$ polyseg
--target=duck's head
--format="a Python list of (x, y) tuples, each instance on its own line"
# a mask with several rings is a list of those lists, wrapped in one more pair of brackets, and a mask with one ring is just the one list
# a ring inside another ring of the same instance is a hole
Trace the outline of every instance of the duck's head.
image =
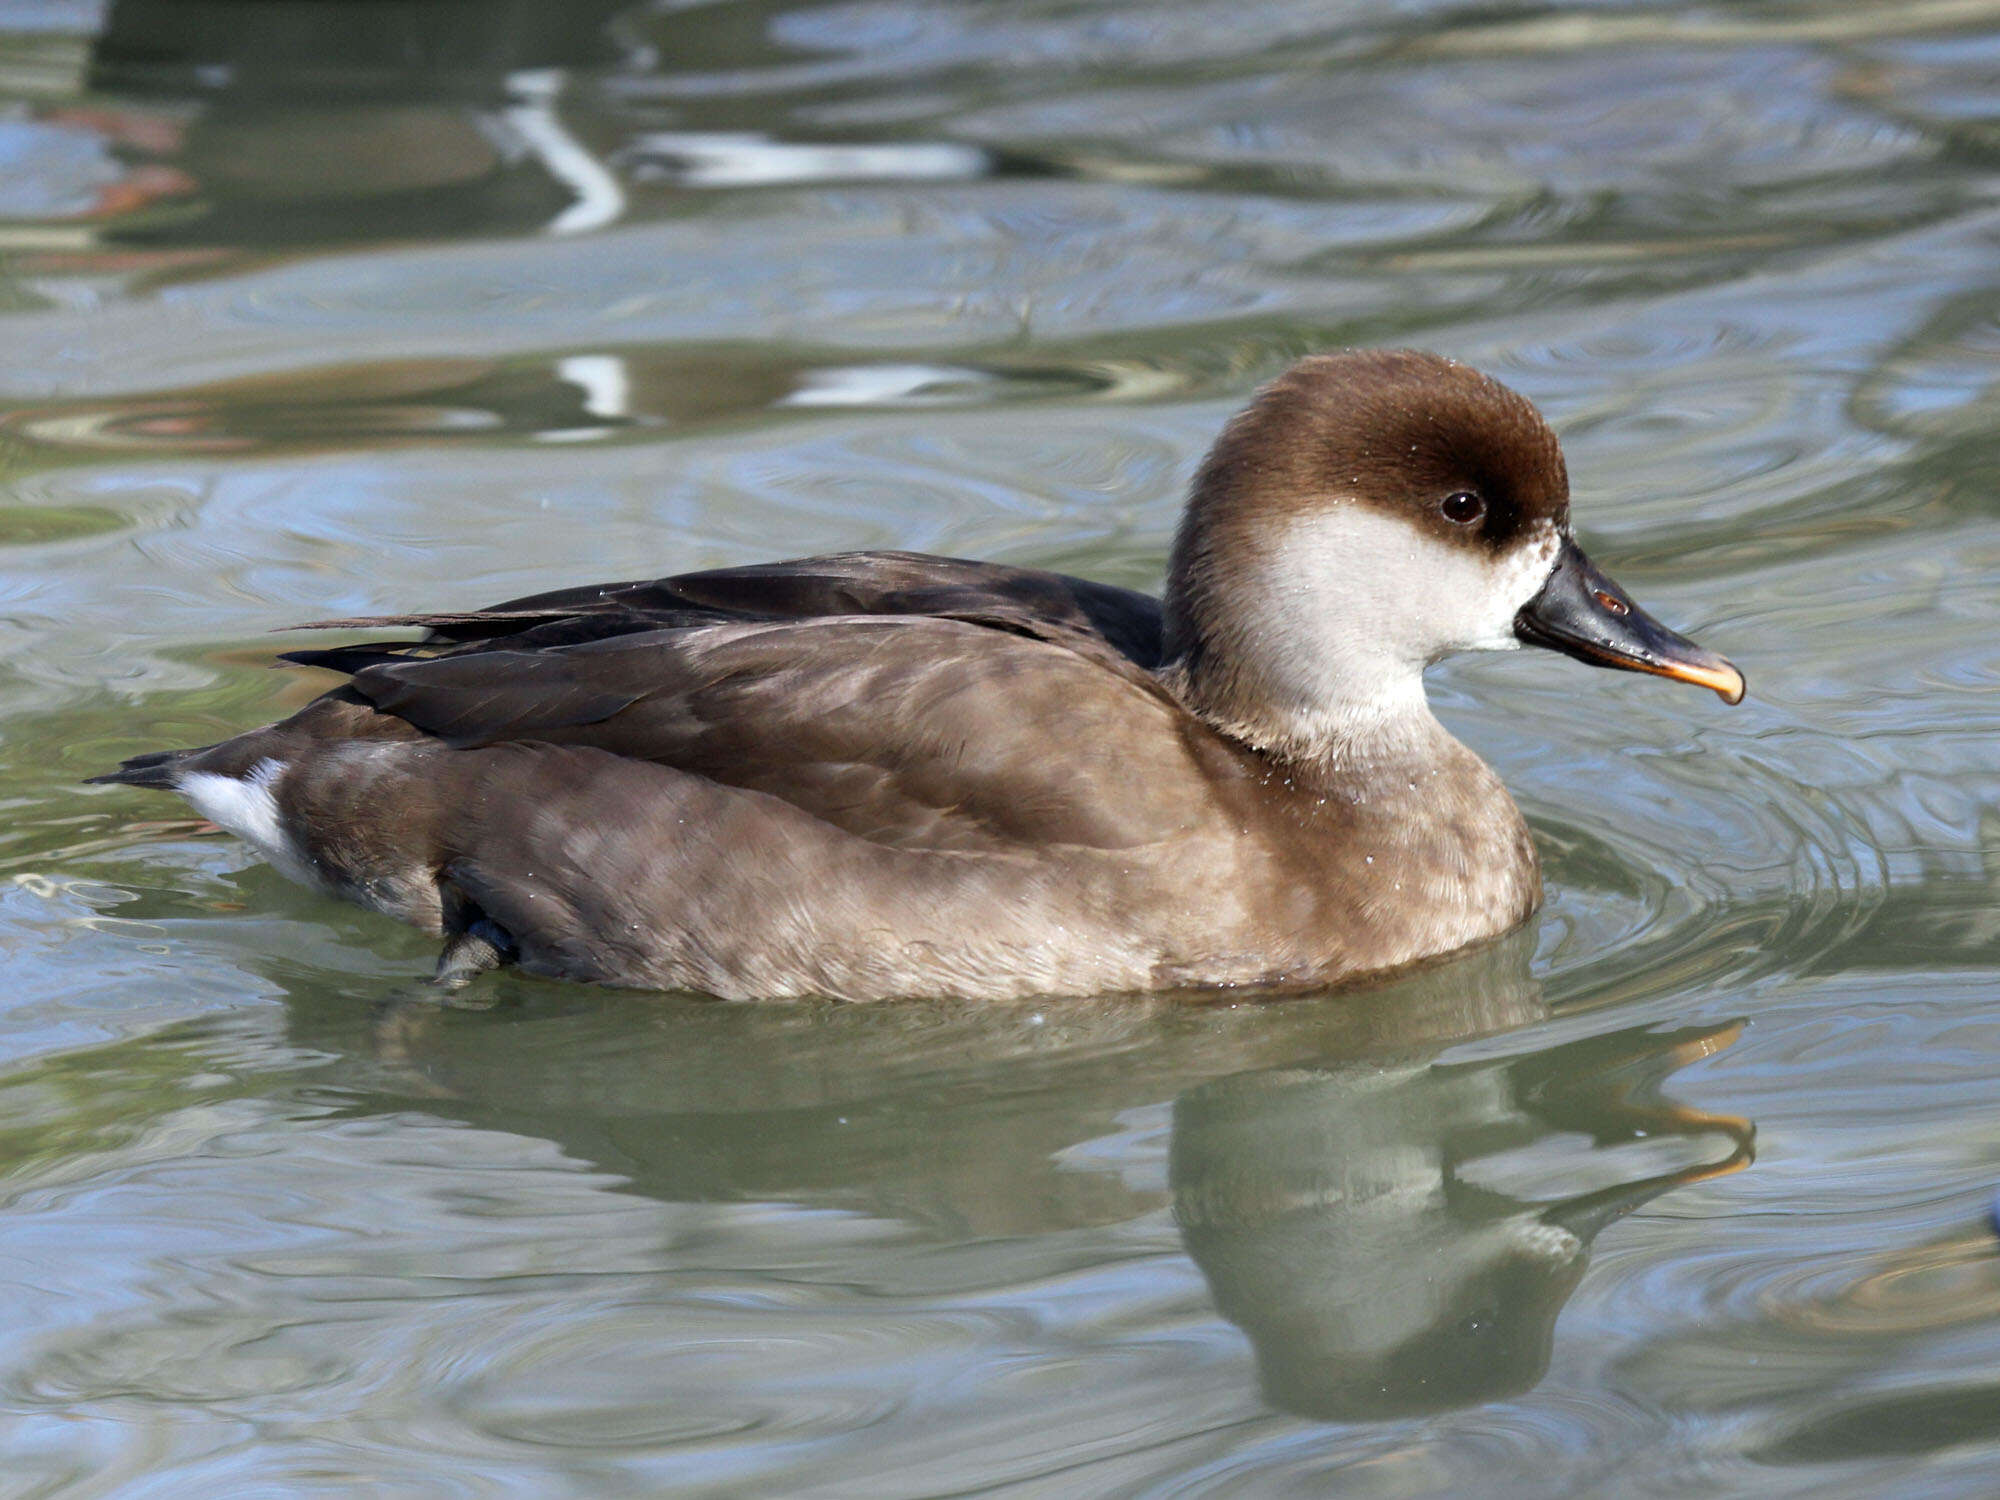
[(1596, 665), (1657, 674), (1708, 687), (1733, 704), (1745, 691), (1737, 669), (1651, 618), (1585, 557), (1570, 534), (1568, 476), (1558, 440), (1528, 400), (1467, 366), (1425, 352), (1362, 350), (1304, 359), (1267, 387), (1225, 429), (1201, 469), (1175, 543), (1166, 598), (1166, 660), (1193, 707), (1221, 726), (1264, 746), (1321, 753), (1422, 707), (1422, 669), (1451, 651), (1546, 646)]

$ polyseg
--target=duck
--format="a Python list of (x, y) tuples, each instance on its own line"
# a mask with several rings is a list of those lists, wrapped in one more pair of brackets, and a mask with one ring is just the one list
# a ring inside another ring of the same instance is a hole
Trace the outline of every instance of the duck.
[(1641, 610), (1576, 544), (1561, 443), (1530, 401), (1464, 363), (1423, 351), (1362, 349), (1307, 356), (1266, 385), (1225, 426), (1198, 469), (1174, 538), (1161, 597), (1034, 568), (897, 551), (864, 551), (558, 590), (478, 609), (325, 621), (306, 628), (419, 630), (421, 636), (284, 652), (278, 659), (346, 678), (290, 717), (207, 746), (144, 753), (92, 781), (172, 791), (287, 876), (438, 936), (437, 984), (454, 988), (503, 965), (551, 978), (742, 999), (952, 999), (1323, 988), (1391, 974), (1497, 938), (1528, 921), (1543, 897), (1534, 839), (1503, 783), (1431, 713), (1424, 670), (1450, 653), (1532, 647), (1744, 697), (1742, 673)]

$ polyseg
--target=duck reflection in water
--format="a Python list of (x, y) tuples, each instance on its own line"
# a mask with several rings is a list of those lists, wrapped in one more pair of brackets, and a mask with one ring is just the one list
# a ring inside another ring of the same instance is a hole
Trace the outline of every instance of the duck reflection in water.
[[(1591, 1241), (1604, 1226), (1668, 1189), (1747, 1165), (1752, 1140), (1748, 1122), (1673, 1105), (1658, 1098), (1656, 1087), (1674, 1068), (1730, 1044), (1740, 1027), (1623, 1031), (1523, 1057), (1451, 1063), (1430, 1055), (1244, 1073), (1190, 1090), (1174, 1104), (1171, 1184), (1186, 1243), (1224, 1314), (1252, 1339), (1265, 1395), (1276, 1406), (1318, 1418), (1349, 1420), (1420, 1414), (1515, 1395), (1534, 1387), (1548, 1368), (1556, 1318), (1583, 1274)], [(1660, 1138), (1725, 1140), (1727, 1154), (1577, 1191), (1574, 1150), (1560, 1163), (1530, 1161), (1568, 1131), (1587, 1136), (1595, 1152), (1647, 1140), (1657, 1168)], [(1509, 1162), (1521, 1164), (1548, 1196), (1512, 1179)], [(1503, 1169), (1482, 1182), (1484, 1164)]]
[[(1314, 1418), (1360, 1420), (1475, 1403), (1528, 1390), (1547, 1367), (1556, 1317), (1582, 1277), (1591, 1240), (1611, 1221), (1672, 1187), (1738, 1169), (1751, 1159), (1749, 1122), (1667, 1102), (1659, 1087), (1676, 1068), (1728, 1046), (1738, 1025), (1622, 1029), (1544, 1046), (1518, 1029), (1549, 1018), (1539, 987), (1528, 975), (1533, 931), (1387, 986), (1261, 1003), (1193, 1005), (1160, 997), (1034, 1004), (734, 1005), (644, 997), (608, 1007), (601, 991), (558, 1013), (539, 990), (527, 1005), (476, 1016), (432, 1003), (391, 1008), (367, 1043), (346, 1000), (293, 1007), (298, 1042), (351, 1057), (369, 1053), (369, 1089), (389, 1112), (410, 1106), (555, 1140), (566, 1154), (623, 1175), (633, 1190), (666, 1202), (779, 1201), (899, 1221), (932, 1242), (1010, 1239), (1024, 1265), (1039, 1235), (1076, 1249), (1063, 1232), (1129, 1222), (1170, 1207), (1222, 1313), (1249, 1335), (1268, 1401)], [(1133, 1120), (1171, 1100), (1167, 1181), (1133, 1144)]]

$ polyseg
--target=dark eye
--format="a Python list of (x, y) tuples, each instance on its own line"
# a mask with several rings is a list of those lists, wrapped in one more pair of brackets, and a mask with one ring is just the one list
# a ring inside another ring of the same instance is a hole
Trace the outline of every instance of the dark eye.
[(1440, 513), (1449, 521), (1458, 525), (1471, 525), (1485, 516), (1486, 504), (1482, 497), (1473, 491), (1460, 491), (1447, 496), (1439, 505)]

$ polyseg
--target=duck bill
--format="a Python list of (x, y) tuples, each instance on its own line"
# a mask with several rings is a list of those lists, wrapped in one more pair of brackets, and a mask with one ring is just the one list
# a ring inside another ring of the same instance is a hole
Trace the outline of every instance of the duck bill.
[(1634, 604), (1621, 588), (1598, 569), (1570, 538), (1565, 537), (1554, 569), (1541, 591), (1515, 618), (1515, 635), (1524, 642), (1557, 650), (1592, 665), (1654, 674), (1709, 688), (1731, 705), (1740, 702), (1745, 692), (1744, 676), (1728, 661), (1662, 625)]

